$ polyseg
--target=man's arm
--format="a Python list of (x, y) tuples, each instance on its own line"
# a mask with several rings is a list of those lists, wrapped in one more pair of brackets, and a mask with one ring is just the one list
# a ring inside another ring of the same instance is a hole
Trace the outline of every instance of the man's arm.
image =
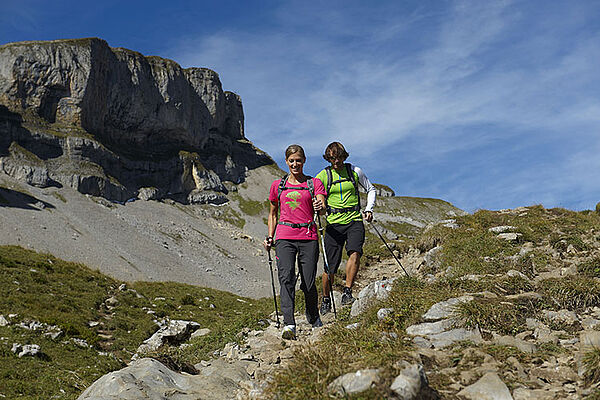
[(352, 165), (353, 169), (357, 174), (359, 178), (359, 184), (364, 188), (367, 193), (367, 204), (365, 208), (365, 212), (372, 212), (375, 205), (376, 199), (376, 189), (369, 180), (363, 171), (359, 167)]

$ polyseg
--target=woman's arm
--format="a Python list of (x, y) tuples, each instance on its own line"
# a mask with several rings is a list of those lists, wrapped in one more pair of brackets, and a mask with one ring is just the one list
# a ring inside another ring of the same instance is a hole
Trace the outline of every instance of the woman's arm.
[(270, 250), (273, 243), (273, 237), (274, 237), (277, 224), (278, 217), (277, 212), (278, 214), (278, 203), (271, 200), (270, 205), (269, 213), (267, 221), (268, 229), (267, 237), (263, 243), (266, 250)]
[(324, 215), (326, 212), (326, 208), (325, 206), (326, 202), (326, 198), (325, 196), (321, 194), (316, 194), (316, 199), (317, 201), (313, 203), (313, 206), (316, 212), (320, 215)]

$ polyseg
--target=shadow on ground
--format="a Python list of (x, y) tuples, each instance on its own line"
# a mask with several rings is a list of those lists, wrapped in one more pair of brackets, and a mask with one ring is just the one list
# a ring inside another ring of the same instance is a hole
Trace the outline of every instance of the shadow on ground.
[(5, 188), (0, 187), (0, 207), (8, 207), (19, 208), (29, 210), (42, 210), (46, 208), (54, 209), (55, 207), (51, 204), (40, 200), (30, 195), (17, 191), (11, 189)]

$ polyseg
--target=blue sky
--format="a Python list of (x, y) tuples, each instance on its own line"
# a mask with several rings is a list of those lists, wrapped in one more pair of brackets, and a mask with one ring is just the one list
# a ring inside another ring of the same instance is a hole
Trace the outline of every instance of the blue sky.
[(600, 1), (251, 1), (102, 1), (59, 1), (0, 0), (0, 43), (94, 36), (107, 40), (109, 44), (175, 60), (184, 67), (199, 66), (217, 70), (224, 88), (242, 95), (246, 120), (246, 136), (283, 165), (283, 151), (288, 144), (299, 143), (308, 151), (307, 172), (314, 174), (325, 165), (321, 155), (326, 144), (336, 139), (344, 143), (351, 155), (349, 161), (362, 167), (372, 181), (389, 185), (400, 195), (442, 198), (466, 210), (507, 208), (535, 204), (573, 209), (593, 209), (600, 200), (600, 18)]

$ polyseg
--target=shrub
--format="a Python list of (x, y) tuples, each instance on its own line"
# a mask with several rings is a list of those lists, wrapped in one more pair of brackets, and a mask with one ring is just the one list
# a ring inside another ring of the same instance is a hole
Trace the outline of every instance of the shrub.
[(582, 361), (585, 368), (584, 377), (586, 383), (590, 384), (595, 383), (600, 381), (600, 348), (594, 348), (593, 350), (585, 354)]
[(525, 329), (525, 320), (527, 316), (532, 314), (531, 304), (519, 303), (513, 303), (498, 299), (475, 299), (475, 300), (458, 304), (455, 308), (454, 314), (457, 319), (460, 326), (469, 329), (477, 328), (481, 330), (491, 331), (513, 335)]
[(558, 309), (580, 310), (589, 307), (600, 305), (600, 284), (593, 279), (586, 277), (571, 277), (567, 279), (553, 278), (542, 281), (540, 285), (540, 290), (549, 306), (559, 307)]
[(195, 305), (196, 303), (194, 296), (193, 296), (190, 294), (185, 294), (181, 299), (181, 304), (184, 305)]
[(592, 259), (584, 262), (578, 265), (577, 268), (578, 273), (587, 277), (600, 277), (600, 257), (596, 257)]

